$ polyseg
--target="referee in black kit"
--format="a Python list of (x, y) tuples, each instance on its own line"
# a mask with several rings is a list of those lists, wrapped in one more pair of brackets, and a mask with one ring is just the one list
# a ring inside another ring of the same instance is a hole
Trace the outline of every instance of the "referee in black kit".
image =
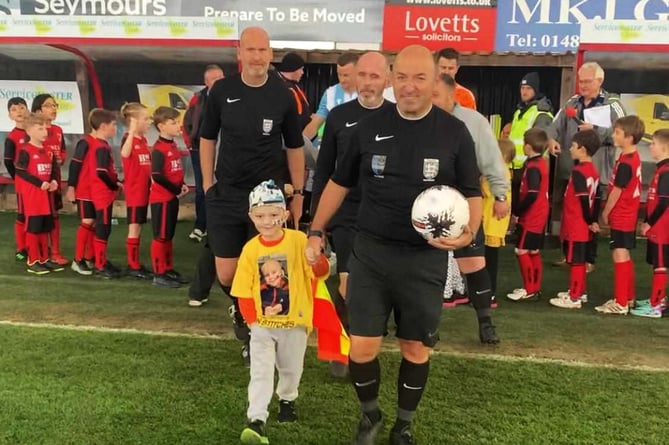
[[(430, 350), (437, 343), (448, 260), (447, 250), (454, 250), (469, 245), (480, 224), (482, 209), (478, 170), (472, 138), (462, 122), (432, 105), (431, 99), (436, 83), (436, 67), (430, 51), (414, 44), (401, 51), (395, 61), (392, 80), (397, 106), (373, 113), (359, 122), (347, 150), (322, 194), (312, 225), (306, 255), (310, 262), (315, 261), (322, 245), (322, 232), (343, 201), (349, 189), (360, 183), (362, 192), (358, 224), (359, 230), (349, 265), (347, 300), (351, 339), (349, 367), (354, 388), (361, 403), (362, 413), (354, 445), (372, 445), (382, 426), (382, 416), (378, 402), (380, 366), (377, 358), (389, 315), (395, 312), (399, 345), (403, 357), (398, 376), (398, 403), (397, 418), (390, 437), (390, 445), (415, 445), (410, 424), (428, 379)], [(433, 185), (451, 185), (462, 191), (470, 204), (470, 224), (459, 238), (425, 241), (411, 226), (411, 208), (414, 200), (421, 191)]]
[[(290, 206), (291, 215), (294, 221), (299, 221), (302, 211), (305, 166), (302, 135), (298, 120), (296, 103), (292, 95), (277, 76), (268, 76), (268, 69), (272, 54), (269, 36), (261, 27), (248, 27), (241, 33), (238, 51), (238, 59), (242, 65), (241, 74), (220, 79), (211, 87), (201, 128), (200, 153), (204, 189), (206, 193), (208, 242), (216, 258), (216, 272), (221, 285), (228, 296), (237, 265), (237, 261), (244, 245), (256, 232), (248, 216), (248, 195), (253, 188), (263, 181), (273, 179), (277, 182), (291, 183), (294, 190)], [(233, 299), (236, 310), (233, 319), (237, 336), (246, 343), (241, 354), (248, 359), (248, 331), (240, 314), (237, 301)], [(219, 157), (214, 174), (215, 144), (220, 132)]]

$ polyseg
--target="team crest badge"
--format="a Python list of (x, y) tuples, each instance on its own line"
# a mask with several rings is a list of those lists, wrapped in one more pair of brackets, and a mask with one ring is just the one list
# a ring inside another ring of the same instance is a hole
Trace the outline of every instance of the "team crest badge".
[(376, 177), (382, 177), (385, 169), (387, 156), (385, 155), (373, 155), (371, 163), (372, 171)]
[(425, 158), (423, 164), (423, 171), (424, 181), (434, 181), (439, 172), (439, 159), (435, 159)]
[(269, 135), (269, 134), (273, 127), (273, 120), (271, 119), (263, 119), (263, 125), (262, 127), (263, 131), (263, 135)]

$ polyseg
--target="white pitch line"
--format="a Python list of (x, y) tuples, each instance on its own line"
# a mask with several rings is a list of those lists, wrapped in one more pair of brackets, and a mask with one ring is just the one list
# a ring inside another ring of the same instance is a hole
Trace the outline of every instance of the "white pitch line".
[[(515, 356), (511, 355), (445, 351), (436, 350), (431, 353), (435, 355), (449, 356), (459, 358), (497, 361), (502, 362), (525, 362), (535, 364), (544, 364), (583, 368), (604, 369), (660, 373), (669, 373), (669, 368), (640, 365), (621, 365), (594, 363), (572, 360), (527, 356)], [(85, 325), (74, 325), (47, 323), (24, 322), (7, 320), (0, 320), (0, 326), (24, 327), (48, 329), (57, 329), (71, 331), (119, 334), (129, 334), (165, 337), (198, 339), (229, 340), (235, 338), (231, 335), (203, 334), (135, 329), (131, 328), (115, 328)], [(397, 352), (397, 348), (384, 348), (383, 350), (389, 352)]]

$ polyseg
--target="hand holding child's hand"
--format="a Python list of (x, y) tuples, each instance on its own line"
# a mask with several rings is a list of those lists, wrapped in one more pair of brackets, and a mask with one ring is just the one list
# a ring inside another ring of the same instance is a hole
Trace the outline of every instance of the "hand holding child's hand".
[(49, 191), (52, 192), (56, 191), (58, 188), (58, 183), (56, 180), (52, 180), (49, 185)]
[(40, 189), (45, 191), (49, 191), (51, 184), (48, 182), (43, 182), (40, 187)]
[(177, 198), (180, 198), (188, 194), (189, 192), (189, 188), (186, 184), (182, 184), (181, 188), (181, 192), (177, 196)]
[(589, 227), (590, 231), (594, 233), (598, 233), (600, 232), (600, 228), (598, 223), (596, 222), (594, 223), (592, 223)]

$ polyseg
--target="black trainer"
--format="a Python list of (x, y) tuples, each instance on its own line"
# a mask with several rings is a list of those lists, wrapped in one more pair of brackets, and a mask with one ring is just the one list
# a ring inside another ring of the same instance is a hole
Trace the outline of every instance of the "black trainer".
[(128, 268), (126, 272), (127, 276), (141, 280), (149, 280), (153, 279), (153, 273), (147, 269), (143, 265), (138, 269)]
[(51, 260), (47, 260), (44, 264), (44, 266), (52, 272), (60, 272), (65, 270), (65, 267)]
[(169, 288), (173, 289), (181, 287), (180, 283), (171, 279), (166, 275), (154, 275), (152, 283), (153, 285), (162, 288)]
[(27, 272), (37, 275), (45, 275), (50, 273), (51, 272), (45, 265), (38, 262), (36, 262), (31, 265), (27, 265)]
[(164, 274), (168, 277), (168, 278), (180, 284), (189, 284), (190, 282), (189, 280), (183, 277), (180, 273), (173, 269), (169, 270)]
[(376, 437), (381, 430), (383, 425), (383, 421), (381, 417), (377, 422), (373, 423), (366, 414), (363, 413), (359, 422), (356, 437), (352, 443), (352, 445), (374, 445)]
[(406, 426), (399, 431), (393, 428), (390, 434), (390, 439), (389, 441), (390, 445), (416, 445), (417, 442), (414, 439), (410, 429), (410, 425)]
[(279, 411), (277, 419), (279, 423), (287, 423), (296, 422), (298, 418), (295, 409), (295, 401), (279, 400)]
[(27, 261), (28, 257), (27, 250), (25, 249), (18, 251), (15, 253), (15, 257), (16, 261), (20, 262), (24, 262)]
[(250, 342), (246, 341), (242, 346), (241, 351), (241, 355), (244, 365), (246, 368), (250, 368), (250, 364), (251, 360), (250, 355)]
[(98, 277), (105, 279), (115, 279), (120, 278), (120, 274), (108, 264), (105, 264), (102, 269), (95, 269), (95, 275)]
[(479, 324), (479, 335), (481, 343), (489, 345), (496, 345), (500, 343), (500, 340), (496, 333), (496, 330), (494, 324), (484, 322)]
[(122, 271), (121, 270), (121, 269), (109, 261), (108, 260), (105, 264), (105, 266), (115, 273), (120, 277)]

